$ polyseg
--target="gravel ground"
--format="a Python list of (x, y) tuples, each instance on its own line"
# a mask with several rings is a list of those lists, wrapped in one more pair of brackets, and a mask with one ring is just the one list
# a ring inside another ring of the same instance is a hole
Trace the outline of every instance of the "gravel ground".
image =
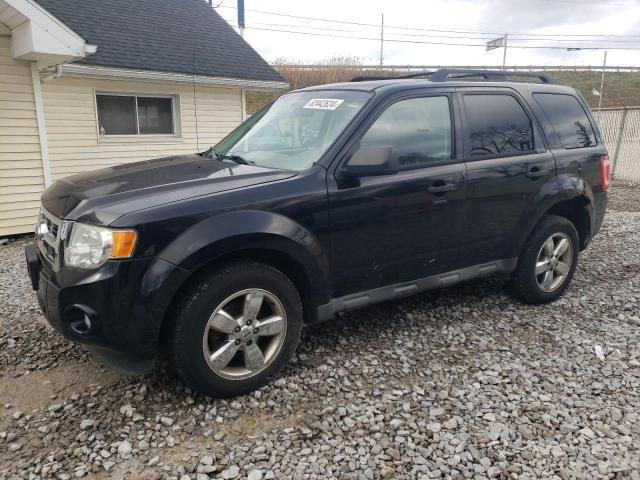
[(296, 358), (275, 383), (252, 394), (229, 401), (215, 401), (193, 393), (162, 369), (144, 378), (123, 377), (101, 368), (79, 347), (65, 342), (44, 324), (26, 276), (22, 251), (24, 239), (0, 248), (0, 478), (108, 478), (204, 480), (208, 478), (304, 478), (403, 479), (426, 478), (640, 478), (640, 189), (615, 185), (611, 197), (611, 207), (602, 232), (582, 255), (574, 282), (563, 299), (543, 307), (526, 306), (509, 298), (503, 291), (503, 278), (485, 279), (362, 310), (305, 331)]

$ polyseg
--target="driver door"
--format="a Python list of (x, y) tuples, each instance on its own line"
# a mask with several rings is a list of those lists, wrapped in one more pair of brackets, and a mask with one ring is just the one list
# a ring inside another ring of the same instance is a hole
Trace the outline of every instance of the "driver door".
[[(464, 262), (462, 252), (465, 239), (466, 169), (455, 133), (458, 120), (454, 112), (455, 100), (449, 92), (434, 93), (432, 89), (428, 95), (396, 98), (385, 103), (374, 112), (356, 140), (348, 148), (347, 153), (328, 180), (331, 238), (331, 265), (335, 297), (418, 279), (461, 268)], [(360, 147), (391, 147), (399, 166), (398, 173), (342, 179), (340, 165), (347, 164), (352, 154)]]

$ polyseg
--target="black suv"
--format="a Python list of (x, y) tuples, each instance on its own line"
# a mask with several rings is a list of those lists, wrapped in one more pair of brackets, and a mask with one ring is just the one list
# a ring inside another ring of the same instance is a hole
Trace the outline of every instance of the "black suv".
[(601, 227), (606, 208), (611, 166), (597, 125), (582, 97), (571, 87), (553, 85), (545, 75), (489, 71), (441, 70), (408, 78), (370, 79), (303, 89), (286, 94), (251, 117), (217, 145), (202, 153), (121, 165), (56, 181), (43, 195), (35, 245), (26, 247), (30, 276), (43, 311), (51, 324), (68, 339), (85, 345), (102, 361), (125, 372), (139, 373), (151, 368), (159, 353), (166, 352), (177, 371), (191, 387), (212, 396), (233, 396), (261, 387), (286, 363), (295, 350), (303, 324), (325, 320), (341, 312), (494, 273), (510, 273), (510, 289), (516, 297), (533, 305), (554, 300), (569, 286), (579, 255)]

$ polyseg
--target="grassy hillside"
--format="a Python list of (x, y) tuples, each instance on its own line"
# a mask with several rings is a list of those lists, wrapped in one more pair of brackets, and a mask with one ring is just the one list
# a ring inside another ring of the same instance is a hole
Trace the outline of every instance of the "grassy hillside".
[[(613, 108), (629, 106), (640, 106), (640, 73), (612, 72), (606, 72), (605, 77), (603, 103), (603, 107), (609, 107)], [(598, 101), (598, 97), (594, 96), (592, 92), (593, 88), (600, 90), (601, 73), (593, 72), (547, 72), (553, 79), (556, 83), (570, 85), (579, 90), (592, 107), (597, 107)]]
[[(362, 67), (356, 63), (348, 64), (340, 60), (331, 61), (310, 69), (304, 69), (296, 65), (281, 65), (276, 67), (281, 74), (291, 85), (292, 89), (321, 84), (346, 81), (358, 75), (371, 75), (371, 71), (364, 71)], [(603, 107), (617, 108), (627, 106), (640, 106), (640, 73), (613, 72), (605, 74), (605, 84), (603, 102)], [(598, 97), (593, 94), (593, 89), (600, 90), (601, 73), (595, 72), (581, 72), (551, 71), (547, 73), (556, 83), (570, 85), (578, 89), (592, 107), (597, 107)], [(258, 108), (283, 93), (260, 92), (247, 92), (247, 109), (249, 114), (254, 113)], [(394, 72), (380, 72), (381, 76), (390, 76)]]

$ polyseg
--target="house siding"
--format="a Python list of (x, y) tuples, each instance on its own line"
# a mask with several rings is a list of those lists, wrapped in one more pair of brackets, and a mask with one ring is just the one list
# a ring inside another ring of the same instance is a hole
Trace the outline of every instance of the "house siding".
[(41, 193), (44, 187), (44, 181), (38, 129), (30, 63), (12, 60), (10, 53), (10, 38), (0, 36), (0, 237), (4, 236), (32, 231), (38, 213)]
[[(113, 165), (177, 154), (188, 154), (204, 150), (221, 139), (242, 121), (241, 89), (237, 88), (225, 88), (196, 85), (195, 98), (193, 85), (187, 84), (158, 83), (84, 78), (60, 77), (42, 85), (49, 155), (53, 181), (69, 175)], [(131, 137), (127, 138), (99, 137), (95, 101), (95, 92), (106, 93), (121, 93), (147, 95), (170, 95), (178, 97), (176, 108), (179, 112), (176, 137)], [(197, 133), (196, 128), (196, 110), (197, 114)]]

